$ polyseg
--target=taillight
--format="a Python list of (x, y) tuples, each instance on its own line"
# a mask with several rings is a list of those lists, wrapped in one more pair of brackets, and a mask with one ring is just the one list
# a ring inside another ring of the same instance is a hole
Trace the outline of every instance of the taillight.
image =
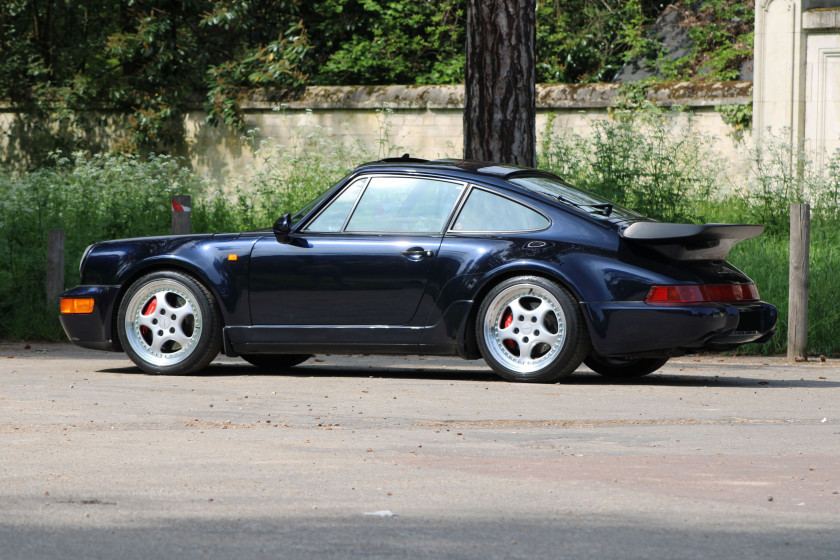
[(699, 303), (704, 302), (725, 302), (756, 301), (760, 298), (755, 284), (748, 284), (693, 285), (653, 286), (650, 290), (645, 302), (651, 304)]

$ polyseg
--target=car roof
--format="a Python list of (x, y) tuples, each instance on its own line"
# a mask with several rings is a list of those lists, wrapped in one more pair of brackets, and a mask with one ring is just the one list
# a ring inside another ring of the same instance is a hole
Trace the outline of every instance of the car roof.
[(413, 158), (407, 154), (397, 158), (387, 158), (363, 164), (356, 168), (356, 172), (387, 169), (392, 170), (407, 170), (422, 171), (433, 170), (472, 174), (503, 179), (507, 179), (517, 176), (529, 176), (540, 175), (556, 177), (554, 174), (532, 168), (491, 162), (459, 159), (444, 159), (430, 160)]

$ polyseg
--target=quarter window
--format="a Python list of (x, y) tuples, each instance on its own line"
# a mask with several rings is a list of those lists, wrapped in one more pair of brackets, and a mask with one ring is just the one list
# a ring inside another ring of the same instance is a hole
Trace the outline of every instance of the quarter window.
[(476, 232), (494, 232), (531, 231), (543, 229), (549, 226), (550, 222), (546, 217), (531, 209), (517, 202), (482, 189), (474, 188), (470, 193), (452, 228), (453, 231)]

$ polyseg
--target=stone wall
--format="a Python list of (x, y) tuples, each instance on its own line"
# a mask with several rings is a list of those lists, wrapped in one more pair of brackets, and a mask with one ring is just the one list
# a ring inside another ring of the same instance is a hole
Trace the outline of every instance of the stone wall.
[[(426, 158), (461, 157), (463, 149), (462, 119), (464, 104), (464, 87), (459, 85), (446, 86), (312, 87), (293, 99), (261, 94), (252, 96), (244, 105), (247, 127), (257, 131), (253, 140), (287, 144), (318, 129), (334, 140), (364, 145), (372, 157), (409, 153), (413, 156)], [(730, 156), (736, 147), (729, 135), (732, 131), (715, 109), (715, 105), (746, 104), (751, 102), (752, 82), (725, 82), (708, 84), (685, 83), (656, 86), (647, 93), (648, 99), (661, 106), (684, 106), (688, 108), (683, 124), (717, 138), (716, 151)], [(584, 85), (537, 85), (537, 124), (538, 136), (545, 131), (549, 115), (554, 115), (553, 127), (583, 134), (589, 132), (591, 120), (608, 118), (608, 108), (614, 106), (621, 86), (614, 84), (588, 84)], [(203, 113), (195, 111), (187, 117), (187, 133), (192, 161), (198, 170), (214, 177), (246, 171), (253, 163), (253, 154), (237, 133), (223, 127), (213, 128), (205, 124)], [(382, 149), (387, 129), (387, 150)]]
[[(247, 129), (254, 131), (252, 141), (243, 141), (242, 133), (224, 126), (214, 127), (207, 125), (202, 111), (194, 109), (185, 118), (187, 145), (181, 154), (189, 159), (198, 172), (220, 179), (227, 175), (245, 173), (255, 164), (254, 147), (264, 141), (289, 145), (310, 134), (326, 136), (330, 141), (364, 146), (369, 157), (409, 154), (422, 158), (461, 157), (463, 148), (462, 118), (464, 105), (464, 87), (459, 85), (446, 86), (409, 86), (311, 87), (292, 97), (283, 92), (256, 92), (243, 104)], [(731, 154), (736, 146), (728, 135), (732, 130), (722, 119), (714, 106), (750, 103), (752, 82), (725, 82), (708, 84), (681, 83), (655, 86), (647, 92), (648, 100), (662, 106), (684, 106), (690, 109), (683, 120), (683, 126), (717, 137), (715, 149), (724, 155)], [(616, 104), (620, 86), (616, 84), (588, 84), (584, 85), (537, 85), (537, 131), (541, 136), (551, 114), (554, 130), (587, 134), (592, 120), (608, 118), (608, 109)], [(0, 149), (5, 160), (25, 159), (26, 151), (38, 142), (33, 130), (26, 127), (26, 118), (0, 105)], [(119, 116), (105, 111), (86, 119), (85, 130), (93, 150), (109, 148), (109, 128)]]

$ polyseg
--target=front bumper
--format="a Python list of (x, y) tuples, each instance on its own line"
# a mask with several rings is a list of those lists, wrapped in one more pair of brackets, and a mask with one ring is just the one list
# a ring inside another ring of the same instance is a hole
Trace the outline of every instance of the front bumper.
[(81, 285), (66, 291), (59, 297), (88, 298), (94, 298), (94, 308), (92, 313), (84, 314), (60, 314), (60, 321), (65, 332), (71, 342), (81, 347), (100, 350), (117, 351), (122, 351), (120, 344), (114, 335), (113, 328), (116, 311), (115, 306), (120, 286), (91, 286)]
[(773, 336), (777, 318), (776, 307), (764, 302), (733, 304), (711, 303), (676, 305), (652, 305), (642, 302), (581, 303), (587, 323), (594, 351), (603, 356), (675, 355), (703, 351), (715, 351), (730, 350), (747, 343), (765, 342)]

